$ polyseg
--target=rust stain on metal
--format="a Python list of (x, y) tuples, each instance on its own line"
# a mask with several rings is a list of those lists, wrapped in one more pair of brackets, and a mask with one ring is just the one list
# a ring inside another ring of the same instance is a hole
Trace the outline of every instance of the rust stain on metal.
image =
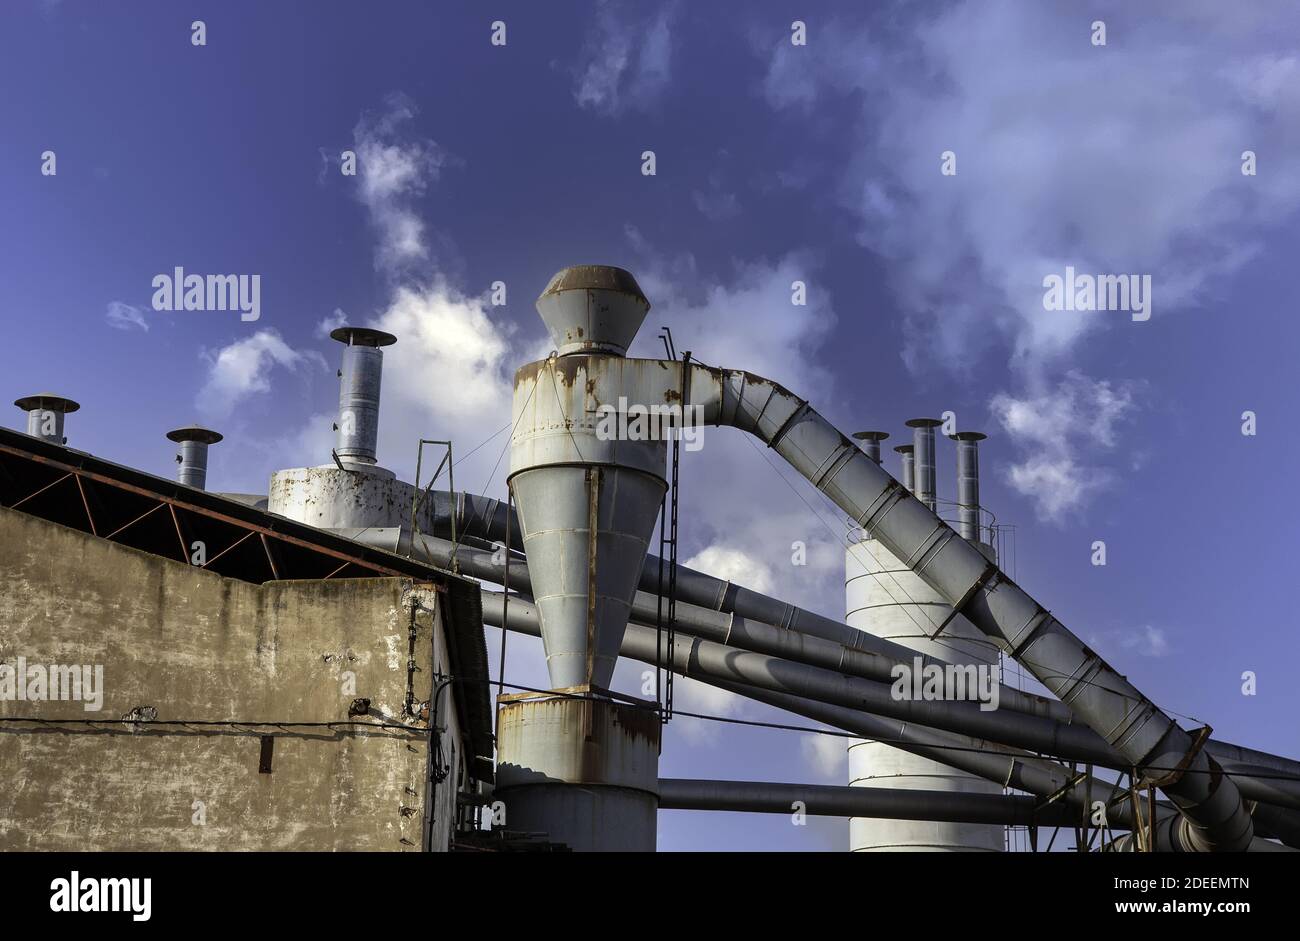
[(643, 738), (657, 747), (660, 743), (662, 724), (657, 714), (652, 709), (620, 705), (614, 709), (614, 721), (616, 725), (628, 731), (633, 738)]

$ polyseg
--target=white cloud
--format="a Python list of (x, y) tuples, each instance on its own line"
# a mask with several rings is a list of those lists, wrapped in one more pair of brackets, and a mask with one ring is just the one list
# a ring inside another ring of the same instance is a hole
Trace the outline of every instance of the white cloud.
[(331, 332), (347, 323), (347, 314), (339, 308), (335, 308), (333, 312), (320, 320), (317, 325), (315, 332), (318, 338), (328, 338)]
[(1013, 443), (1021, 449), (1024, 457), (1010, 466), (1008, 474), (1012, 487), (1033, 500), (1040, 519), (1058, 521), (1083, 506), (1090, 495), (1110, 483), (1111, 473), (1095, 460), (1095, 455), (1115, 447), (1118, 427), (1134, 410), (1133, 387), (1093, 380), (1074, 369), (1055, 387), (1021, 396), (999, 393), (991, 402), (991, 410)]
[(404, 127), (419, 112), (413, 102), (403, 94), (393, 94), (386, 101), (386, 110), (380, 115), (364, 114), (354, 130), (354, 148), (357, 155), (358, 197), (367, 208), (378, 237), (375, 253), (376, 268), (394, 277), (409, 271), (414, 265), (431, 260), (426, 228), (412, 201), (424, 194), (430, 182), (436, 181), (448, 158), (435, 142), (429, 139), (402, 138)]
[(222, 417), (230, 414), (236, 406), (250, 396), (269, 392), (271, 388), (271, 375), (276, 366), (292, 371), (311, 361), (324, 367), (324, 360), (318, 353), (296, 351), (288, 346), (274, 329), (263, 329), (212, 353), (206, 351), (200, 355), (208, 364), (207, 378), (196, 399), (197, 407), (206, 414)]
[[(398, 343), (385, 349), (384, 400), (379, 444), (387, 465), (413, 474), (417, 438), (452, 439), (460, 457), (509, 421), (516, 355), (509, 342), (509, 330), (489, 317), (486, 296), (468, 297), (440, 279), (427, 286), (407, 285), (397, 288), (387, 308), (372, 325), (398, 337)], [(458, 489), (484, 484), (492, 464), (509, 438), (503, 434), (456, 469)], [(504, 466), (493, 480), (496, 485), (504, 485)]]
[(740, 211), (738, 200), (735, 193), (723, 190), (711, 182), (710, 188), (706, 191), (697, 190), (692, 193), (693, 200), (698, 210), (709, 220), (715, 222), (725, 221), (737, 215)]
[(1136, 631), (1125, 634), (1120, 641), (1122, 648), (1135, 651), (1138, 655), (1155, 658), (1166, 656), (1170, 650), (1170, 645), (1163, 630), (1149, 625), (1144, 625)]
[[(683, 453), (681, 518), (689, 521), (684, 537), (693, 541), (694, 561), (715, 575), (839, 618), (843, 613), (843, 561), (845, 528), (836, 509), (768, 449), (737, 430), (706, 428), (701, 451)], [(813, 255), (795, 252), (776, 260), (737, 261), (729, 273), (719, 277), (702, 276), (692, 255), (666, 256), (656, 251), (634, 228), (626, 230), (638, 259), (634, 273), (654, 307), (632, 349), (631, 356), (663, 357), (657, 325), (672, 326), (678, 351), (690, 349), (696, 359), (714, 367), (742, 368), (781, 383), (825, 410), (830, 408), (833, 386), (828, 372), (818, 362), (820, 347), (836, 320), (828, 295), (819, 286), (819, 263)], [(807, 285), (807, 305), (792, 305), (792, 282), (799, 280)], [(806, 565), (795, 564), (795, 542), (804, 544)]]
[(143, 308), (118, 301), (112, 301), (107, 305), (106, 322), (115, 329), (128, 330), (138, 328), (146, 332), (150, 329), (145, 317)]
[(573, 94), (578, 105), (604, 115), (616, 115), (629, 110), (646, 110), (656, 101), (670, 80), (672, 55), (671, 26), (677, 10), (677, 3), (670, 3), (653, 12), (647, 12), (631, 4), (604, 0), (600, 5), (584, 42), (575, 76)]
[[(674, 681), (674, 708), (703, 715), (731, 718), (739, 718), (745, 715), (748, 700), (732, 692), (686, 677), (677, 677)], [(673, 722), (674, 732), (679, 732), (689, 745), (714, 745), (720, 741), (726, 724), (683, 716)]]
[(685, 565), (721, 579), (732, 581), (758, 592), (768, 593), (772, 590), (773, 582), (771, 571), (766, 564), (741, 550), (715, 544), (708, 547), (686, 560)]
[[(887, 259), (908, 323), (906, 361), (917, 368), (935, 358), (961, 371), (999, 336), (1009, 343), (1015, 363), (1029, 375), (1062, 360), (1085, 335), (1102, 328), (1148, 329), (1119, 314), (1050, 313), (1042, 308), (1042, 277), (1072, 264), (1079, 272), (1152, 274), (1157, 318), (1205, 299), (1209, 285), (1243, 266), (1260, 248), (1262, 230), (1300, 207), (1300, 163), (1278, 159), (1300, 114), (1296, 21), (1277, 22), (1268, 30), (1246, 29), (1237, 7), (1189, 3), (1152, 22), (1133, 21), (1125, 3), (1102, 3), (1088, 16), (1108, 19), (1111, 44), (1099, 49), (1088, 42), (1088, 24), (1057, 5), (998, 1), (956, 3), (897, 23), (873, 23), (868, 30), (837, 24), (824, 28), (817, 55), (779, 42), (770, 60), (764, 91), (775, 109), (810, 109), (825, 100), (860, 102), (856, 155), (842, 181), (842, 199), (861, 218), (860, 241)], [(1240, 153), (1251, 148), (1271, 166), (1254, 178), (1240, 174)], [(958, 175), (940, 175), (940, 153), (955, 151)]]
[(801, 750), (805, 759), (817, 775), (824, 779), (841, 781), (847, 761), (847, 748), (850, 740), (842, 736), (813, 734), (809, 733), (801, 737)]
[[(855, 144), (837, 196), (859, 219), (859, 241), (884, 259), (904, 322), (903, 360), (918, 373), (938, 364), (973, 377), (983, 356), (1004, 346), (1012, 368), (1011, 388), (995, 400), (995, 412), (1029, 448), (1011, 480), (1050, 519), (1081, 507), (1109, 476), (1083, 459), (1079, 444), (1113, 446), (1108, 434), (1026, 431), (1022, 416), (1051, 405), (1054, 394), (1083, 410), (1106, 409), (1074, 380), (1060, 378), (1083, 341), (1105, 331), (1154, 329), (1122, 313), (1045, 311), (1042, 279), (1071, 265), (1080, 273), (1151, 274), (1156, 321), (1212, 299), (1217, 286), (1257, 256), (1273, 227), (1300, 209), (1300, 163), (1282, 158), (1300, 115), (1299, 21), (1266, 19), (1235, 6), (1198, 1), (1171, 6), (1168, 17), (1134, 18), (1130, 4), (1100, 0), (1084, 22), (1059, 4), (961, 1), (860, 27), (840, 22), (822, 26), (815, 56), (783, 39), (772, 47), (763, 89), (772, 107), (807, 125), (807, 113), (826, 104), (858, 111), (848, 133)], [(1111, 40), (1104, 49), (1089, 42), (1089, 22), (1106, 19)], [(1260, 175), (1242, 176), (1241, 153), (1257, 152)], [(956, 153), (957, 176), (940, 175), (941, 153)], [(1135, 405), (1116, 387), (1125, 415)]]

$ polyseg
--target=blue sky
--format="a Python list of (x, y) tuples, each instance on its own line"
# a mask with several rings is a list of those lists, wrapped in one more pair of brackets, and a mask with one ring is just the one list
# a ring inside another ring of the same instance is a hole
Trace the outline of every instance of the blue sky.
[[(1300, 237), (1300, 14), (1269, 3), (972, 3), (511, 3), (63, 2), (9, 0), (0, 11), (0, 173), (5, 397), (51, 389), (83, 403), (67, 427), (73, 446), (164, 475), (174, 471), (166, 430), (199, 419), (228, 436), (211, 454), (211, 488), (263, 492), (271, 470), (328, 458), (338, 348), (322, 334), (336, 322), (380, 325), (401, 337), (387, 358), (380, 459), (409, 476), (417, 437), (451, 437), (462, 455), (506, 424), (512, 370), (550, 347), (531, 304), (555, 269), (574, 263), (614, 263), (634, 271), (654, 306), (636, 353), (655, 356), (659, 324), (705, 361), (765, 373), (807, 396), (844, 429), (887, 428), (900, 444), (906, 418), (952, 410), (962, 426), (984, 430), (984, 504), (1017, 528), (1018, 581), (1166, 709), (1212, 723), (1218, 737), (1300, 754), (1293, 670), (1300, 648), (1288, 587), (1297, 550), (1295, 357), (1300, 343), (1291, 278)], [(733, 436), (720, 432), (683, 467), (684, 551), (696, 564), (837, 616), (843, 607), (841, 514)], [(839, 740), (679, 720), (668, 729), (662, 774), (842, 783), (845, 772)], [(794, 827), (784, 817), (663, 813), (662, 848), (821, 849), (845, 845), (843, 822)], [(1070, 266), (1089, 272), (1152, 275), (1152, 318), (1044, 310), (1041, 278)], [(179, 265), (191, 272), (261, 275), (261, 316), (151, 310), (152, 278)], [(456, 467), (459, 486), (502, 497), (501, 435)], [(681, 706), (758, 719), (775, 713), (688, 686)], [(544, 677), (535, 642), (514, 639), (509, 672), (524, 685)], [(953, 452), (940, 446), (940, 495), (954, 497)], [(360, 155), (357, 177), (338, 172), (342, 150)], [(808, 306), (790, 305), (791, 281), (808, 283)], [(809, 565), (789, 564), (794, 540), (808, 543)], [(1258, 673), (1258, 696), (1241, 695), (1242, 671)], [(1108, 566), (1090, 565), (1092, 542), (1107, 542)], [(807, 46), (791, 44), (792, 21), (807, 22)], [(1244, 410), (1258, 413), (1258, 435), (1240, 433)], [(492, 282), (506, 282), (508, 304), (489, 304)], [(491, 21), (506, 22), (506, 45), (491, 45)], [(207, 45), (191, 45), (192, 21), (205, 21)], [(956, 154), (956, 176), (940, 174), (942, 152)], [(1106, 46), (1091, 43), (1093, 20), (1106, 22)], [(656, 176), (641, 174), (643, 151), (656, 152)], [(56, 153), (57, 175), (41, 175), (43, 152)], [(1256, 153), (1257, 174), (1241, 174), (1244, 150)]]

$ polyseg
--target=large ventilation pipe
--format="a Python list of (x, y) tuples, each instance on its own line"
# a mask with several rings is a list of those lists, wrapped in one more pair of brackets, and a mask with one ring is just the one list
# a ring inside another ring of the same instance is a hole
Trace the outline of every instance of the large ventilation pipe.
[(931, 511), (935, 511), (937, 504), (937, 488), (935, 458), (935, 428), (943, 424), (940, 420), (929, 418), (916, 418), (906, 422), (907, 426), (913, 429), (915, 469), (915, 486), (911, 489), (919, 500)]
[(985, 434), (970, 431), (957, 433), (951, 436), (957, 443), (957, 470), (960, 531), (963, 538), (975, 542), (981, 542), (980, 510), (979, 457), (978, 442), (987, 438)]
[(962, 538), (865, 455), (805, 402), (776, 384), (747, 372), (694, 367), (690, 382), (691, 402), (719, 422), (747, 431), (766, 443), (921, 577), (995, 643), (1021, 664), (1138, 769), (1182, 769), (1175, 774), (1154, 770), (1144, 778), (1159, 785), (1186, 816), (1180, 823), (1180, 844), (1200, 850), (1244, 850), (1250, 843), (1253, 829), (1237, 788), (1194, 739), (985, 557), (980, 549)]
[(861, 442), (861, 446), (864, 453), (877, 464), (881, 463), (881, 442), (889, 437), (889, 433), (881, 431), (861, 431), (854, 433), (853, 437)]
[[(1113, 827), (1132, 828), (1131, 804), (1124, 800), (1107, 800), (1120, 792), (1107, 782), (1074, 773), (1058, 764), (1018, 749), (901, 720), (886, 718), (841, 706), (830, 705), (793, 695), (717, 678), (689, 664), (685, 671), (675, 648), (669, 659), (675, 670), (707, 684), (870, 739), (888, 741), (891, 745), (979, 776), (1002, 787), (1023, 791), (1076, 808), (1081, 818), (1094, 816), (1093, 802), (1100, 799), (1110, 804), (1106, 814)], [(506, 605), (502, 592), (481, 591), (484, 623), (540, 638), (541, 634), (537, 608), (526, 600), (512, 597)], [(620, 649), (623, 655), (647, 664), (656, 664), (663, 655), (661, 641), (653, 627), (631, 624)], [(1188, 850), (1187, 844), (1169, 841), (1180, 839), (1176, 829), (1162, 828), (1157, 850)], [(1252, 850), (1278, 848), (1255, 837), (1248, 848)]]
[[(681, 633), (848, 675), (892, 685), (896, 679), (895, 669), (900, 663), (914, 670), (918, 654), (860, 631), (850, 631), (860, 645), (850, 648), (831, 640), (681, 601), (675, 607), (677, 628)], [(413, 555), (445, 570), (455, 568), (467, 576), (499, 584), (505, 582), (505, 560), (497, 552), (410, 531), (406, 528), (369, 528), (361, 529), (335, 529), (335, 534), (406, 557)], [(1069, 710), (1060, 703), (1006, 686), (999, 686), (999, 709), (1027, 714), (1068, 726), (1073, 722)], [(944, 674), (937, 679), (943, 699), (959, 699), (958, 691), (951, 685), (955, 673), (944, 660), (921, 656), (922, 669), (934, 665)], [(638, 591), (629, 610), (634, 619), (653, 622), (659, 606), (654, 592)], [(516, 559), (510, 563), (509, 581), (512, 591), (533, 595), (528, 561)], [(1076, 727), (1093, 747), (1104, 747), (1104, 742), (1093, 732)]]
[(900, 455), (901, 465), (901, 481), (904, 487), (910, 492), (916, 492), (915, 464), (914, 445), (908, 445), (894, 446), (894, 451)]
[(335, 451), (342, 462), (372, 465), (377, 462), (377, 440), (383, 356), (382, 348), (396, 343), (396, 336), (374, 329), (344, 326), (332, 331), (329, 337), (345, 345), (341, 369), (338, 373), (340, 380), (339, 417), (334, 427), (337, 434)]
[[(754, 435), (778, 453), (1007, 654), (1015, 658), (1182, 810), (1179, 843), (1201, 850), (1245, 850), (1254, 834), (1239, 791), (1195, 740), (987, 559), (981, 550), (957, 534), (804, 401), (777, 384), (745, 371), (572, 352), (521, 368), (516, 375), (512, 478), (540, 469), (557, 484), (534, 488), (527, 502), (542, 514), (531, 521), (521, 493), (519, 514), (529, 556), (538, 561), (527, 540), (572, 516), (570, 503), (588, 496), (586, 572), (574, 585), (586, 588), (584, 612), (568, 599), (581, 598), (558, 577), (551, 580), (563, 602), (546, 599), (557, 612), (568, 607), (566, 633), (585, 612), (584, 649), (590, 650), (615, 631), (619, 602), (598, 589), (602, 574), (630, 600), (656, 513), (623, 514), (608, 505), (613, 530), (632, 540), (623, 552), (612, 539), (603, 565), (598, 547), (602, 506), (599, 468), (611, 467), (655, 482), (628, 488), (638, 510), (663, 496), (666, 453), (663, 442), (603, 441), (595, 432), (596, 411), (620, 403), (688, 406), (707, 424), (728, 425)], [(569, 269), (555, 278), (539, 306), (560, 348), (599, 346), (603, 336), (575, 332), (580, 324), (605, 335), (607, 345), (627, 349), (649, 305), (630, 275), (617, 269)], [(598, 610), (603, 600), (609, 632), (602, 632)], [(543, 551), (543, 559), (553, 559), (564, 539)], [(618, 648), (606, 642), (611, 665)]]
[(1059, 802), (1042, 806), (1038, 797), (994, 794), (958, 794), (953, 792), (720, 780), (659, 779), (660, 810), (693, 810), (788, 814), (796, 804), (806, 815), (1022, 826), (1078, 826), (1079, 812)]
[(176, 457), (178, 465), (178, 482), (199, 489), (205, 489), (206, 481), (208, 449), (210, 445), (220, 442), (224, 437), (219, 433), (194, 424), (167, 432), (167, 439), (180, 444), (180, 449)]
[[(881, 664), (912, 663), (917, 653), (913, 648), (876, 637), (838, 621), (679, 564), (677, 587), (678, 600), (711, 612), (743, 618), (752, 626), (769, 627), (788, 635), (778, 648), (759, 647), (749, 632), (730, 622), (731, 636), (736, 645), (818, 665), (826, 664), (797, 656), (792, 650), (802, 647), (807, 656), (818, 646), (810, 639), (823, 639), (844, 647), (837, 670), (889, 682), (893, 677), (879, 672)], [(1300, 783), (1280, 777), (1300, 778), (1300, 761), (1210, 738), (1204, 749), (1239, 781), (1248, 781), (1252, 790), (1246, 797), (1300, 808)], [(457, 531), (504, 545), (508, 525), (513, 546), (519, 546), (518, 526), (502, 501), (460, 491), (454, 496), (434, 491), (432, 496), (438, 512), (428, 531), (449, 535), (450, 513), (456, 513)], [(1057, 701), (1003, 686), (999, 708), (1048, 717), (1067, 724), (1077, 721), (1068, 707)], [(502, 584), (504, 561), (493, 561), (493, 551), (483, 552), (462, 544), (456, 556), (462, 570), (473, 577)], [(404, 555), (411, 551), (409, 534), (396, 528), (380, 529), (369, 526), (363, 530), (337, 530), (342, 535)], [(435, 565), (450, 568), (453, 545), (446, 539), (422, 537), (416, 550)], [(639, 586), (650, 598), (659, 593), (658, 557), (648, 553)], [(513, 562), (509, 582), (514, 589), (528, 586), (527, 562)], [(922, 663), (946, 667), (947, 660), (925, 657)], [(679, 619), (689, 619), (689, 609), (679, 606)], [(958, 613), (952, 624), (965, 623), (965, 618)], [(638, 611), (642, 603), (639, 595), (632, 610)]]
[(65, 415), (80, 409), (79, 403), (67, 398), (49, 393), (41, 393), (17, 399), (13, 404), (27, 413), (27, 424), (26, 433), (58, 445), (64, 445), (68, 442), (64, 434)]

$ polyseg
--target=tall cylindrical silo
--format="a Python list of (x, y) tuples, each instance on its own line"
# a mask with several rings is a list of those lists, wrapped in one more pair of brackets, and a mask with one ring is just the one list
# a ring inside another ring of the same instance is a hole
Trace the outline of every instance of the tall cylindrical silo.
[[(860, 630), (907, 645), (920, 653), (957, 664), (998, 665), (998, 652), (980, 631), (958, 616), (932, 641), (931, 636), (952, 610), (938, 594), (870, 534), (858, 529), (846, 552), (846, 623)], [(851, 740), (848, 750), (849, 786), (947, 791), (961, 793), (997, 794), (1002, 791), (997, 785), (929, 759), (916, 756), (883, 743)], [(880, 819), (851, 818), (849, 848), (855, 852), (920, 851), (961, 852), (988, 852), (1004, 850), (1004, 828), (992, 825)], [(980, 543), (981, 548), (992, 559), (993, 548)]]

